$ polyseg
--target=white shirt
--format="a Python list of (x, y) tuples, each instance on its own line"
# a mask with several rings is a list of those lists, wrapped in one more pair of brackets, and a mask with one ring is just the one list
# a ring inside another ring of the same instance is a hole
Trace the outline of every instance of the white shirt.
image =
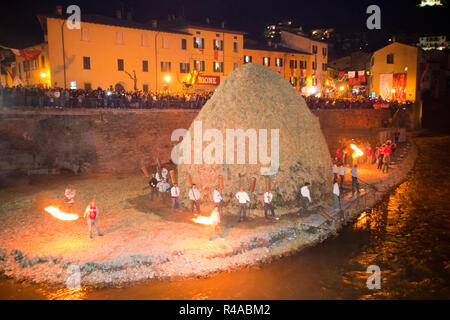
[(268, 203), (269, 204), (271, 203), (273, 198), (273, 194), (271, 192), (267, 192), (265, 193), (264, 194), (264, 203)]
[(215, 189), (213, 194), (213, 198), (215, 203), (219, 203), (223, 200), (221, 196), (219, 191)]
[(160, 176), (159, 172), (156, 172), (155, 177), (158, 182), (160, 182), (162, 180)]
[(334, 164), (333, 167), (333, 173), (336, 173), (337, 175), (338, 172), (336, 164)]
[(157, 186), (158, 190), (158, 191), (162, 192), (166, 192), (170, 186), (167, 182), (165, 184), (162, 180), (161, 182), (159, 182)]
[(250, 201), (248, 194), (244, 191), (242, 192), (238, 192), (236, 195), (236, 197), (239, 201), (239, 203), (244, 204), (247, 202), (251, 202)]
[(189, 199), (192, 200), (199, 200), (200, 198), (200, 191), (196, 188), (191, 188), (189, 191)]
[(357, 177), (357, 169), (356, 168), (352, 168), (351, 171), (352, 178), (353, 177)]
[(213, 225), (218, 225), (220, 222), (220, 216), (218, 211), (214, 210), (211, 212), (211, 216)]
[(173, 186), (171, 189), (171, 197), (174, 198), (178, 197), (180, 193), (180, 191), (178, 187)]
[(163, 179), (164, 178), (166, 178), (168, 173), (168, 170), (165, 168), (164, 167), (161, 171)]
[(303, 186), (301, 189), (301, 195), (304, 197), (308, 198), (310, 202), (312, 201), (310, 196), (310, 192), (307, 186)]
[(343, 166), (341, 166), (339, 170), (339, 174), (341, 175), (345, 175), (344, 174), (346, 170), (347, 169)]
[(337, 182), (335, 184), (334, 182), (333, 189), (333, 193), (338, 196), (340, 195), (339, 186)]

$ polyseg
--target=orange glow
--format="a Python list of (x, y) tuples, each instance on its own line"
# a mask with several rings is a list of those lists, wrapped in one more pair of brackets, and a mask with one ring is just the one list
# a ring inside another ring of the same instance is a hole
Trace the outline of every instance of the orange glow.
[(351, 145), (350, 144), (351, 148), (351, 149), (355, 150), (354, 151), (352, 155), (353, 158), (357, 158), (363, 155), (364, 154), (362, 150), (359, 149), (356, 145), (352, 144)]
[(66, 213), (61, 211), (57, 208), (53, 206), (49, 206), (45, 208), (45, 211), (49, 212), (51, 215), (58, 219), (66, 221), (71, 221), (75, 220), (79, 218), (78, 215), (70, 213)]
[(192, 220), (193, 222), (206, 225), (212, 225), (213, 223), (213, 222), (211, 217), (200, 216), (196, 218), (193, 218)]

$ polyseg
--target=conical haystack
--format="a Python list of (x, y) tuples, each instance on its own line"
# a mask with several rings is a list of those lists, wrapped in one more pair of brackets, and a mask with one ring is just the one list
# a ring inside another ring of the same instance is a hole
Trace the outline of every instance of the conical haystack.
[[(222, 193), (225, 201), (231, 200), (232, 205), (238, 204), (234, 196), (242, 186), (249, 193), (252, 178), (256, 178), (255, 190), (252, 196), (262, 204), (262, 195), (267, 189), (264, 175), (268, 175), (274, 197), (273, 201), (279, 207), (292, 208), (299, 207), (300, 189), (305, 182), (310, 182), (313, 205), (329, 205), (332, 193), (331, 169), (332, 165), (328, 149), (317, 118), (309, 110), (304, 100), (292, 86), (276, 72), (266, 67), (252, 64), (246, 64), (228, 75), (202, 109), (192, 124), (180, 145), (179, 155), (186, 161), (190, 141), (191, 155), (190, 163), (178, 163), (178, 180), (182, 195), (181, 200), (187, 205), (189, 187), (186, 176), (190, 176), (201, 192), (203, 202), (212, 205), (212, 198), (214, 187), (219, 185), (219, 175), (223, 176), (224, 189)], [(257, 163), (250, 164), (249, 152), (253, 150), (250, 146), (249, 139), (245, 139), (245, 164), (237, 164), (237, 155), (243, 152), (237, 148), (237, 139), (234, 142), (234, 164), (226, 160), (229, 156), (226, 151), (230, 146), (227, 142), (227, 129), (241, 129), (245, 132), (257, 132)], [(267, 168), (271, 165), (262, 163), (260, 154), (263, 147), (262, 141), (267, 141), (267, 156), (273, 156), (273, 147), (278, 148), (279, 158), (278, 172), (275, 167), (271, 172), (262, 172), (260, 168)], [(219, 152), (210, 152), (216, 147), (218, 151), (221, 145), (216, 140), (222, 135), (223, 151), (223, 163), (208, 164), (200, 157), (201, 163), (195, 164), (195, 153), (219, 156)], [(199, 151), (199, 140), (202, 134), (206, 136)], [(278, 146), (276, 144), (276, 134), (274, 130), (278, 130), (279, 135)], [(261, 133), (260, 129), (266, 129), (267, 140)]]

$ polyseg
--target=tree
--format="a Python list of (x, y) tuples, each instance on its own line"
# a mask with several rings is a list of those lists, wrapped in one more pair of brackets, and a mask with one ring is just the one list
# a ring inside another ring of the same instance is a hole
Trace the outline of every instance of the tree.
[(132, 76), (129, 72), (125, 71), (126, 74), (133, 80), (134, 84), (134, 90), (137, 91), (137, 78), (135, 70), (133, 70), (133, 74)]

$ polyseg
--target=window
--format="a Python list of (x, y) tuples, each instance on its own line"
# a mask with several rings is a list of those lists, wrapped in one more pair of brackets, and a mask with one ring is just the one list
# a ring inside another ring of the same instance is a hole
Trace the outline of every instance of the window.
[(394, 54), (388, 54), (387, 57), (387, 64), (393, 64), (394, 62)]
[(26, 72), (30, 71), (30, 65), (29, 61), (23, 61), (23, 68), (24, 72)]
[(88, 70), (90, 70), (91, 69), (90, 64), (90, 57), (83, 57), (83, 69)]
[(205, 61), (195, 60), (194, 61), (194, 70), (201, 72), (204, 72), (205, 70)]
[(317, 69), (317, 62), (313, 61), (312, 64), (312, 69), (315, 70)]
[(122, 59), (118, 59), (118, 71), (124, 71), (124, 60)]
[(147, 60), (143, 60), (142, 63), (143, 72), (148, 72), (148, 62)]
[(233, 42), (233, 50), (234, 52), (238, 52), (238, 43), (237, 42)]
[(87, 28), (82, 27), (81, 30), (81, 40), (84, 41), (89, 41), (89, 33)]
[(244, 63), (246, 64), (247, 63), (251, 63), (252, 61), (252, 56), (244, 56)]
[(216, 72), (223, 72), (223, 66), (224, 66), (223, 62), (213, 62), (213, 71)]
[(141, 45), (144, 46), (148, 46), (148, 38), (146, 34), (142, 34), (141, 39)]
[(214, 40), (213, 41), (213, 47), (215, 51), (223, 51), (223, 40), (220, 40), (216, 39)]
[(189, 73), (190, 71), (190, 64), (188, 63), (180, 63), (180, 73)]
[(313, 54), (317, 54), (317, 48), (318, 50), (317, 45), (312, 45), (312, 52)]
[(171, 72), (171, 62), (161, 62), (161, 72)]
[(283, 65), (283, 59), (281, 58), (276, 58), (275, 61), (275, 65), (278, 67), (282, 67)]
[(169, 48), (169, 39), (167, 37), (163, 37), (162, 40), (162, 48), (167, 48), (165, 49)]
[(84, 89), (89, 91), (90, 90), (92, 89), (92, 86), (90, 82), (85, 82), (84, 85)]
[(119, 44), (123, 44), (123, 32), (121, 31), (117, 31), (116, 34), (116, 43)]
[(297, 60), (291, 60), (289, 61), (290, 63), (290, 68), (292, 69), (296, 69), (297, 67)]
[(182, 50), (186, 50), (187, 48), (187, 40), (185, 39), (181, 39), (181, 48)]
[(262, 61), (264, 66), (270, 66), (270, 58), (268, 57), (263, 57)]
[(297, 78), (293, 77), (290, 77), (290, 81), (291, 85), (296, 86), (297, 84)]
[(326, 56), (327, 54), (327, 49), (325, 46), (323, 49), (322, 47), (322, 52), (323, 56)]
[(299, 78), (299, 85), (301, 86), (305, 86), (306, 84), (306, 78)]
[(236, 70), (238, 67), (238, 63), (234, 63), (233, 66), (233, 70)]
[(193, 38), (194, 42), (194, 48), (200, 49), (204, 49), (204, 38), (196, 37)]
[(327, 71), (327, 64), (323, 63), (322, 64), (322, 71)]
[(45, 68), (45, 56), (43, 55), (41, 55), (41, 68)]
[(306, 69), (307, 67), (307, 61), (305, 60), (301, 60), (299, 61), (300, 63), (300, 69)]
[(143, 91), (147, 93), (149, 88), (148, 85), (149, 84), (143, 84)]

